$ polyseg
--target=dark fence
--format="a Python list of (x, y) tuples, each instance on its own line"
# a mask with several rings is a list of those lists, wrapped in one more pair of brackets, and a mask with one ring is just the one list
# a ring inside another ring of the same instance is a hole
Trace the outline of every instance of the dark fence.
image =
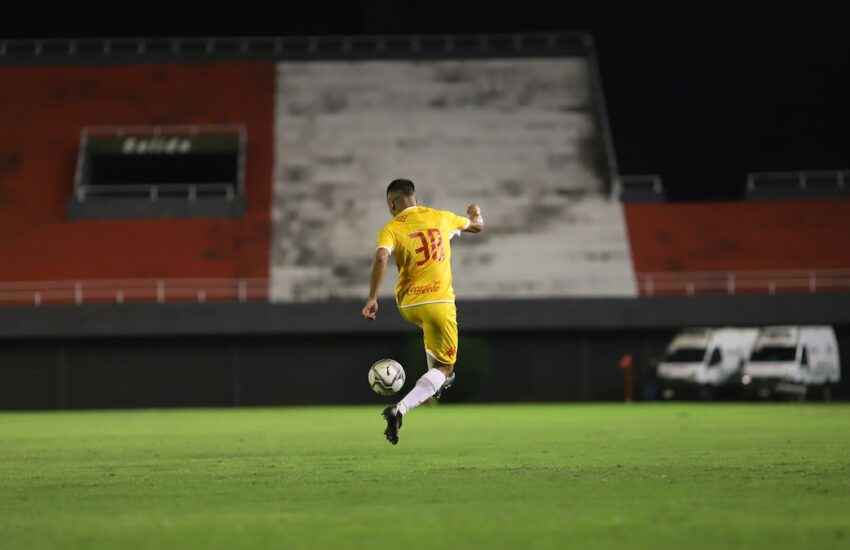
[[(332, 404), (380, 404), (384, 400), (371, 393), (366, 381), (367, 367), (378, 358), (391, 357), (401, 361), (408, 373), (408, 387), (426, 368), (420, 336), (413, 331), (387, 333), (286, 335), (174, 338), (0, 341), (0, 409), (21, 409)], [(457, 384), (446, 394), (446, 401), (495, 402), (622, 400), (624, 395), (624, 372), (617, 366), (621, 357), (628, 352), (635, 358), (635, 397), (639, 400), (657, 396), (653, 381), (653, 368), (673, 334), (672, 330), (627, 331), (469, 331), (461, 334)], [(850, 377), (845, 368), (844, 378), (833, 394), (836, 399), (850, 399)], [(845, 358), (850, 350), (850, 326), (838, 328), (839, 345)]]
[[(413, 332), (361, 335), (264, 336), (260, 337), (62, 341), (7, 341), (0, 344), (0, 409), (96, 408), (178, 406), (211, 406), (382, 403), (365, 382), (368, 365), (381, 357), (394, 357), (407, 367), (408, 387), (426, 369), (420, 335)], [(450, 401), (537, 401), (618, 400), (623, 398), (623, 373), (616, 365), (624, 352), (634, 353), (648, 361), (666, 345), (670, 334), (663, 332), (621, 334), (546, 332), (526, 333), (467, 332), (461, 337), (458, 383), (445, 398)]]

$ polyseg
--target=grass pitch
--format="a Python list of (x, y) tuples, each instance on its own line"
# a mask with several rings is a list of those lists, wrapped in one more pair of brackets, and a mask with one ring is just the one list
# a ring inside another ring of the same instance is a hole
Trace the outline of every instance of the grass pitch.
[(415, 410), (405, 421), (398, 447), (384, 442), (380, 407), (201, 410), (0, 414), (0, 548), (159, 548), (362, 548), (366, 549), (545, 548), (850, 548), (850, 405), (707, 405), (651, 405), (443, 406)]

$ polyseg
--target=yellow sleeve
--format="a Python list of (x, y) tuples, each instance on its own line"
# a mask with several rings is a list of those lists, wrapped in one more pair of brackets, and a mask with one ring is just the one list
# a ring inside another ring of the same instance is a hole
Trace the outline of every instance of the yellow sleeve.
[(379, 232), (377, 237), (376, 248), (384, 248), (391, 254), (393, 253), (396, 244), (396, 240), (394, 235), (388, 226), (384, 226)]
[(462, 216), (457, 215), (449, 211), (445, 211), (444, 214), (445, 217), (451, 230), (454, 234), (458, 234), (462, 231), (468, 228), (471, 222), (469, 218)]

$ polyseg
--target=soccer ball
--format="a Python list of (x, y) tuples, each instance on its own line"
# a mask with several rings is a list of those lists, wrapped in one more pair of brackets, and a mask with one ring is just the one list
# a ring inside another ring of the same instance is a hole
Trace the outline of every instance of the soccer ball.
[(370, 368), (368, 374), (368, 381), (370, 386), (374, 392), (380, 395), (392, 395), (398, 392), (403, 386), (405, 382), (405, 372), (401, 364), (394, 360), (390, 359), (381, 359), (373, 364)]

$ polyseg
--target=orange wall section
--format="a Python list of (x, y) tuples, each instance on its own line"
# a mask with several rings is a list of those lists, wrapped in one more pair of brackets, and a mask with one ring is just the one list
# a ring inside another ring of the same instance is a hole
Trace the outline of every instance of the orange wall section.
[[(117, 66), (0, 67), (0, 277), (0, 281), (22, 281), (121, 278), (267, 277), (269, 272), (270, 213), (274, 144), (275, 65), (271, 62), (220, 62), (191, 64), (148, 64)], [(243, 219), (69, 220), (65, 211), (71, 197), (81, 129), (85, 126), (176, 125), (186, 124), (241, 124), (247, 128), (246, 186), (247, 210)]]
[(796, 200), (713, 203), (633, 203), (624, 206), (634, 268), (638, 273), (678, 271), (733, 271), (850, 268), (850, 200)]

